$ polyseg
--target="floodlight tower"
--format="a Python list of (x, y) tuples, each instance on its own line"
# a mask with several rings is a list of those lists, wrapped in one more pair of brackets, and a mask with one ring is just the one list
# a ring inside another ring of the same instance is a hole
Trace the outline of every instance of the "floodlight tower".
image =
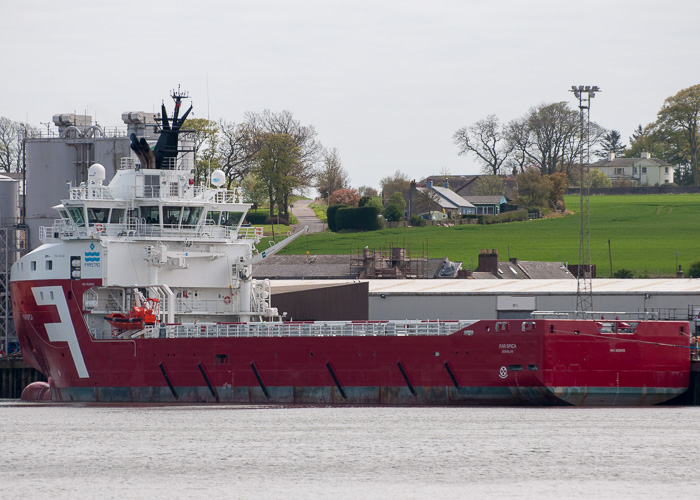
[(577, 300), (576, 311), (577, 317), (585, 318), (587, 313), (592, 310), (592, 277), (590, 247), (590, 219), (589, 215), (590, 181), (588, 174), (590, 162), (590, 108), (591, 100), (600, 89), (598, 86), (580, 86), (571, 86), (571, 90), (579, 101), (580, 119), (580, 223), (579, 246), (579, 258), (577, 276)]

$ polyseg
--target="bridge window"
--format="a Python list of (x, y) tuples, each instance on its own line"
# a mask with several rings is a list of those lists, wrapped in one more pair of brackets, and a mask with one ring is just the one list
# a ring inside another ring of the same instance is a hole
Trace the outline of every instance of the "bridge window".
[(84, 215), (82, 207), (70, 207), (67, 209), (72, 220), (78, 227), (84, 227), (85, 225)]
[(159, 213), (159, 206), (146, 206), (144, 207), (140, 207), (140, 217), (144, 219), (146, 224), (159, 224), (160, 220)]
[(219, 223), (221, 213), (218, 211), (208, 211), (206, 217), (206, 224), (211, 225), (218, 225)]
[(203, 211), (203, 207), (183, 207), (182, 226), (195, 226), (199, 220)]
[(221, 223), (222, 226), (238, 226), (244, 214), (241, 212), (222, 212)]
[(125, 210), (123, 209), (112, 209), (109, 220), (111, 224), (112, 223), (118, 224), (124, 222)]
[(179, 225), (182, 212), (182, 207), (178, 206), (163, 206), (163, 222), (165, 226), (172, 227), (176, 227)]
[(109, 208), (101, 208), (87, 207), (88, 222), (89, 226), (93, 226), (96, 224), (103, 224), (107, 222), (109, 213)]

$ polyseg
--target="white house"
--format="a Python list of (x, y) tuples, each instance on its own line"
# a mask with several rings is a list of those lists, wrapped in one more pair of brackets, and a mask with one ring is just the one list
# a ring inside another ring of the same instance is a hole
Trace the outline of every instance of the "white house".
[(651, 158), (651, 154), (647, 152), (642, 152), (640, 158), (616, 158), (615, 153), (611, 150), (607, 159), (599, 161), (590, 165), (591, 168), (595, 168), (605, 174), (613, 181), (632, 181), (639, 185), (646, 185), (650, 186), (668, 184), (673, 183), (674, 177), (674, 170), (672, 165), (660, 159)]

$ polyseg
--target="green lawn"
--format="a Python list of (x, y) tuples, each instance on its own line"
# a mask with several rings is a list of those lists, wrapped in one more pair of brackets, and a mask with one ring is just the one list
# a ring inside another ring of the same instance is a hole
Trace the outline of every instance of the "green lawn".
[[(623, 268), (631, 270), (636, 278), (671, 276), (675, 275), (676, 257), (686, 273), (692, 262), (700, 260), (700, 194), (678, 195), (642, 195), (596, 196), (590, 198), (590, 246), (592, 263), (597, 265), (599, 277), (610, 277), (609, 239), (611, 248), (613, 271)], [(447, 257), (451, 260), (464, 262), (464, 267), (476, 267), (480, 249), (497, 249), (503, 261), (509, 256), (524, 260), (578, 263), (579, 245), (579, 200), (577, 196), (566, 197), (567, 208), (577, 213), (573, 216), (493, 225), (468, 225), (449, 227), (396, 228), (364, 233), (336, 234), (328, 232), (303, 236), (282, 251), (289, 254), (342, 254), (353, 253), (366, 246), (373, 248), (396, 246), (406, 246), (416, 253), (426, 249), (430, 257)]]

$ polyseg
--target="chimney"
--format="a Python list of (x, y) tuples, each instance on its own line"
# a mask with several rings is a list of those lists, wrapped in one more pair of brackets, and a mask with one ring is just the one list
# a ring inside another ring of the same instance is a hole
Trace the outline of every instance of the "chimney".
[(498, 253), (496, 249), (482, 249), (479, 255), (478, 261), (478, 265), (475, 271), (478, 272), (488, 272), (496, 274), (498, 273)]
[(511, 263), (517, 265), (518, 263), (518, 259), (514, 257), (509, 259)]
[(645, 159), (651, 159), (651, 153), (649, 152), (643, 151), (640, 156), (640, 158)]
[(681, 279), (685, 278), (684, 277), (684, 273), (682, 270), (682, 266), (680, 265), (678, 265), (678, 269), (676, 274), (676, 278)]
[(443, 183), (442, 184), (443, 187), (449, 189), (449, 183), (447, 179), (444, 179)]
[(460, 269), (459, 271), (458, 269), (457, 277), (461, 279), (474, 279), (473, 275), (473, 271), (468, 269)]
[(611, 162), (615, 160), (615, 154), (614, 150), (610, 150), (608, 153), (608, 161)]
[(431, 188), (433, 187), (433, 183), (431, 179), (428, 179), (426, 182), (426, 188)]

